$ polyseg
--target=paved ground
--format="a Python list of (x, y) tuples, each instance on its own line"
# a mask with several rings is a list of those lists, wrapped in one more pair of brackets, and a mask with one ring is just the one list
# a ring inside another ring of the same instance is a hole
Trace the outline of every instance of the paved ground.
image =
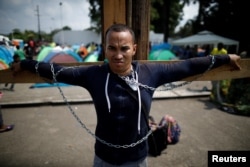
[[(57, 87), (50, 87), (30, 88), (35, 86), (32, 84), (15, 84), (14, 91), (10, 91), (8, 87), (6, 88), (4, 84), (0, 84), (0, 89), (4, 94), (0, 102), (0, 104), (4, 107), (23, 106), (27, 106), (41, 104), (60, 104), (64, 103), (63, 99)], [(155, 99), (164, 98), (192, 97), (197, 96), (207, 96), (211, 93), (208, 91), (202, 91), (203, 87), (208, 87), (206, 88), (211, 89), (211, 85), (210, 81), (197, 81), (182, 87), (174, 89), (170, 91), (159, 91), (164, 89), (164, 87), (161, 87), (155, 92), (154, 97)], [(74, 86), (62, 86), (61, 88), (69, 102), (73, 103), (90, 102), (92, 101), (90, 96), (88, 92), (84, 89)], [(177, 82), (173, 84), (179, 84), (184, 82)]]
[[(3, 89), (3, 84), (0, 88), (5, 93), (1, 102), (4, 119), (6, 123), (15, 123), (15, 129), (7, 133), (0, 134), (0, 167), (7, 167), (91, 167), (94, 154), (94, 138), (83, 129), (69, 111), (67, 107), (63, 102), (60, 94), (56, 88), (47, 88), (29, 89), (27, 84), (17, 84), (14, 92)], [(205, 85), (209, 87), (209, 83), (198, 82), (181, 89), (168, 93), (161, 91), (156, 95), (152, 105), (152, 110), (151, 114), (158, 120), (165, 114), (173, 115), (179, 122), (182, 129), (180, 142), (176, 145), (170, 145), (161, 156), (156, 158), (152, 157), (148, 158), (149, 167), (207, 167), (207, 154), (208, 150), (250, 150), (250, 135), (249, 131), (250, 125), (249, 117), (233, 115), (222, 111), (209, 101), (208, 92), (202, 96), (201, 88)], [(72, 102), (72, 107), (83, 123), (93, 132), (97, 121), (96, 120), (94, 109), (89, 96), (84, 89), (74, 87), (63, 87), (62, 89), (70, 102)]]

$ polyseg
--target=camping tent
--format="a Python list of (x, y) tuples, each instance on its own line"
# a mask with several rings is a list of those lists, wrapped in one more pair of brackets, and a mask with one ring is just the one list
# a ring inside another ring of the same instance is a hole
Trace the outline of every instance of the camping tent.
[(61, 48), (59, 49), (55, 49), (51, 47), (44, 47), (38, 55), (37, 57), (37, 61), (51, 62), (60, 63), (67, 63), (82, 62), (82, 58), (76, 53), (73, 51), (69, 49), (63, 50)]
[(166, 43), (160, 43), (162, 44), (153, 45), (150, 51), (148, 58), (150, 60), (170, 60), (177, 59), (177, 58), (174, 53), (170, 50), (171, 46), (170, 44)]
[(152, 60), (172, 60), (177, 59), (177, 58), (174, 53), (173, 53), (169, 50), (155, 50), (151, 52), (150, 51), (149, 58), (147, 59)]
[(198, 33), (197, 34), (180, 39), (172, 41), (171, 44), (174, 45), (183, 45), (181, 46), (188, 45), (201, 45), (210, 44), (214, 46), (212, 47), (216, 47), (219, 42), (221, 42), (225, 45), (236, 45), (236, 51), (238, 51), (239, 43), (238, 41), (227, 38), (220, 36), (217, 35), (209, 31), (202, 31)]
[[(44, 49), (43, 47), (42, 53), (38, 55), (38, 56), (37, 60), (40, 61), (52, 63), (71, 63), (82, 62), (82, 58), (73, 51), (71, 50), (64, 50), (54, 49), (54, 50), (50, 47), (45, 47)], [(35, 83), (30, 88), (50, 87), (59, 86), (69, 86), (68, 84), (62, 83)]]
[(51, 51), (47, 56), (46, 54), (46, 58), (45, 56), (43, 60), (44, 62), (59, 63), (71, 63), (82, 62), (82, 60), (75, 52), (68, 50), (66, 51)]
[(8, 65), (12, 62), (13, 62), (13, 53), (12, 52), (8, 47), (0, 45), (0, 59), (2, 62), (6, 62), (4, 63)]

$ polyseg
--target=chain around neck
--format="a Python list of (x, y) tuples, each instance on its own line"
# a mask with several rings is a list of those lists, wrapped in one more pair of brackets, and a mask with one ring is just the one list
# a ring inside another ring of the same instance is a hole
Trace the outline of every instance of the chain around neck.
[[(58, 88), (60, 93), (63, 98), (64, 101), (67, 105), (71, 113), (75, 118), (77, 121), (81, 126), (83, 128), (92, 136), (97, 140), (106, 145), (110, 147), (119, 148), (129, 148), (134, 147), (139, 144), (147, 140), (148, 136), (152, 133), (152, 130), (149, 130), (147, 134), (136, 142), (125, 145), (118, 145), (110, 143), (102, 139), (97, 136), (88, 128), (86, 126), (81, 120), (78, 116), (74, 111), (68, 101), (62, 90), (59, 85), (56, 79), (57, 75), (61, 72), (67, 69), (72, 68), (76, 68), (74, 67), (69, 67), (63, 68), (58, 71), (55, 73), (53, 64), (51, 62), (50, 67), (51, 65), (51, 70), (53, 77), (54, 82), (57, 83), (57, 88)], [(139, 87), (139, 86), (150, 90), (153, 91), (157, 89), (140, 83), (135, 80), (135, 77), (133, 77), (134, 71), (133, 72), (133, 68), (131, 65), (132, 71), (132, 77), (130, 80), (129, 76), (119, 76), (118, 74), (119, 77), (128, 83), (135, 84)], [(163, 90), (171, 90), (175, 88), (183, 86), (192, 82), (192, 81), (190, 82), (186, 82), (176, 85), (171, 84), (171, 87), (168, 88)], [(209, 67), (202, 75), (208, 71), (212, 68), (215, 62), (215, 60), (214, 56), (210, 56), (213, 58)], [(39, 63), (41, 62), (37, 62), (36, 66), (35, 64), (35, 69), (38, 75), (39, 75), (38, 69), (39, 67)], [(197, 77), (193, 80), (194, 81), (201, 76), (197, 76)]]
[[(215, 60), (214, 56), (210, 55), (212, 58), (211, 64), (209, 66), (207, 70), (203, 73), (194, 78), (192, 81), (186, 81), (178, 84), (170, 83), (169, 83), (168, 87), (162, 88), (158, 90), (160, 91), (167, 91), (172, 90), (176, 88), (177, 88), (190, 84), (194, 81), (196, 80), (203, 75), (212, 68), (215, 62)], [(132, 78), (131, 78), (128, 76), (118, 76), (122, 79), (128, 84), (131, 85), (138, 85), (136, 86), (140, 87), (153, 91), (154, 91), (158, 88), (151, 87), (147, 85), (145, 85), (141, 83), (137, 82), (133, 76), (134, 72), (132, 67)]]

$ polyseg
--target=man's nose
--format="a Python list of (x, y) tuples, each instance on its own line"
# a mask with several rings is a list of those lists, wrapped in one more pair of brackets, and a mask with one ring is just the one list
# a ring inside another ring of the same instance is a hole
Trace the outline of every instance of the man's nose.
[(121, 51), (117, 51), (115, 56), (118, 58), (122, 58), (123, 56), (122, 52)]

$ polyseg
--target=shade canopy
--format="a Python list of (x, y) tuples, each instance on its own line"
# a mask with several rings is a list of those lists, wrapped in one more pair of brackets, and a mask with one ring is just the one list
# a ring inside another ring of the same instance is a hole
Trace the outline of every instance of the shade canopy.
[(220, 36), (213, 33), (209, 31), (202, 31), (194, 35), (183, 38), (176, 40), (172, 41), (171, 44), (174, 45), (183, 45), (181, 46), (188, 45), (202, 45), (209, 44), (214, 46), (215, 47), (216, 47), (218, 43), (222, 42), (225, 45), (236, 45), (237, 50), (238, 52), (238, 48), (239, 42), (235, 40)]

